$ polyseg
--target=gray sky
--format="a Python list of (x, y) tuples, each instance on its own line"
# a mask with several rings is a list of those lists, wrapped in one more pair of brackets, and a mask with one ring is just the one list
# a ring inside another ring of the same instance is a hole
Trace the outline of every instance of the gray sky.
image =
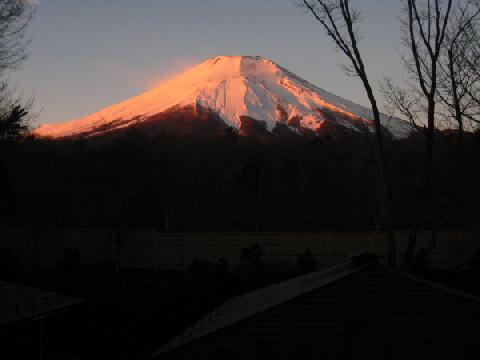
[[(39, 6), (29, 30), (32, 42), (29, 48), (30, 56), (20, 71), (10, 74), (10, 79), (25, 96), (35, 96), (36, 111), (40, 112), (39, 123), (61, 122), (83, 116), (147, 90), (175, 73), (215, 55), (260, 55), (269, 58), (318, 86), (363, 105), (368, 105), (363, 89), (358, 79), (345, 76), (339, 66), (345, 60), (323, 33), (318, 24), (291, 0), (39, 0)], [(397, 51), (400, 47), (399, 19), (401, 0), (358, 0), (353, 2), (364, 8), (364, 21), (361, 28), (362, 38), (361, 46), (371, 78), (376, 82), (384, 75), (401, 78), (402, 68)]]

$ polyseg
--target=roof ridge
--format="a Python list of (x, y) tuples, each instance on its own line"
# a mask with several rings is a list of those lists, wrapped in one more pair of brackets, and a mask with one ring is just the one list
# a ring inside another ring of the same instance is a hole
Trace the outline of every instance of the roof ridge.
[(174, 338), (157, 351), (152, 354), (153, 357), (171, 350), (187, 343), (265, 311), (299, 296), (334, 282), (359, 271), (370, 264), (363, 264), (352, 268), (351, 260), (316, 272), (303, 275), (258, 289), (238, 296), (233, 297), (218, 307)]
[(0, 302), (4, 302), (0, 308), (0, 330), (13, 326), (21, 322), (35, 320), (64, 311), (69, 308), (83, 303), (84, 300), (49, 290), (45, 290), (41, 288), (28, 286), (7, 281), (0, 280)]
[(401, 271), (392, 270), (387, 268), (389, 272), (403, 277), (419, 283), (425, 285), (429, 286), (435, 289), (440, 290), (446, 293), (454, 295), (471, 301), (480, 303), (480, 296), (473, 294), (436, 282), (429, 280)]

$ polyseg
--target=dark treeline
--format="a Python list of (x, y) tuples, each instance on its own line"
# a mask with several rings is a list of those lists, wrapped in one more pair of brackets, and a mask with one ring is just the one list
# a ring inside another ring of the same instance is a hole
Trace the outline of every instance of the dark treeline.
[[(228, 131), (222, 136), (146, 136), (132, 130), (125, 133), (87, 140), (50, 141), (27, 138), (20, 141), (1, 142), (1, 150), (10, 186), (1, 190), (2, 226), (17, 227), (87, 227), (154, 228), (162, 232), (284, 231), (371, 230), (380, 229), (385, 222), (382, 217), (384, 206), (381, 196), (372, 135), (353, 133), (336, 138), (306, 139), (300, 136), (283, 137), (266, 141), (260, 141)], [(454, 167), (456, 134), (443, 132), (437, 141), (434, 163), (435, 181), (432, 187), (432, 209), (443, 209), (443, 228), (478, 226), (480, 191), (480, 134), (467, 134), (462, 169)], [(388, 169), (392, 179), (396, 228), (407, 229), (414, 223), (420, 196), (423, 159), (423, 144), (420, 136), (400, 141), (386, 141)], [(447, 204), (445, 193), (453, 172), (457, 171), (455, 188)], [(432, 214), (430, 223), (424, 225), (429, 227), (437, 216)]]

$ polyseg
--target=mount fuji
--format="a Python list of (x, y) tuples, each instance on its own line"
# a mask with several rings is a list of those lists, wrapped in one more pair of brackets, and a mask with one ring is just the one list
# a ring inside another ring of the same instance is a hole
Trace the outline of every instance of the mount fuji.
[[(266, 133), (276, 134), (281, 129), (302, 135), (309, 134), (320, 135), (329, 129), (373, 132), (372, 113), (368, 108), (356, 104), (317, 87), (304, 80), (270, 60), (261, 57), (243, 56), (217, 56), (191, 68), (151, 90), (88, 116), (75, 120), (58, 124), (45, 124), (34, 130), (33, 134), (40, 137), (61, 138), (68, 138), (97, 136), (136, 126), (158, 127), (171, 132), (187, 132), (190, 128), (201, 129), (205, 132), (237, 128), (241, 134), (248, 135), (250, 128), (260, 128)], [(407, 123), (398, 119), (382, 115), (381, 120), (383, 128), (395, 139), (407, 138), (414, 129)]]

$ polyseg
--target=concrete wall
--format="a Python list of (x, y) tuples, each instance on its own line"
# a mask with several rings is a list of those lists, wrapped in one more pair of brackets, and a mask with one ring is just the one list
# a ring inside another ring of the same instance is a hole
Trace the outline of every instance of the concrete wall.
[[(231, 264), (239, 264), (241, 249), (257, 243), (266, 251), (268, 260), (278, 262), (295, 262), (297, 255), (309, 248), (321, 264), (326, 266), (344, 261), (353, 253), (367, 251), (386, 256), (386, 243), (385, 234), (381, 232), (341, 233), (257, 233), (213, 234), (163, 234), (152, 231), (130, 231), (120, 238), (116, 232), (111, 230), (41, 230), (37, 231), (20, 229), (22, 230), (0, 230), (0, 247), (12, 249), (21, 263), (43, 266), (54, 266), (58, 264), (66, 248), (74, 247), (80, 250), (84, 262), (88, 264), (100, 263), (112, 258), (119, 258), (123, 268), (185, 268), (195, 259), (215, 260), (224, 257)], [(449, 269), (468, 266), (473, 253), (480, 248), (480, 231), (465, 230), (443, 231), (439, 234), (437, 246), (429, 258), (430, 266), (439, 269)], [(396, 232), (395, 237), (398, 247), (399, 260), (405, 248), (409, 232)], [(422, 247), (429, 240), (429, 232), (422, 232), (419, 237), (419, 246)]]

